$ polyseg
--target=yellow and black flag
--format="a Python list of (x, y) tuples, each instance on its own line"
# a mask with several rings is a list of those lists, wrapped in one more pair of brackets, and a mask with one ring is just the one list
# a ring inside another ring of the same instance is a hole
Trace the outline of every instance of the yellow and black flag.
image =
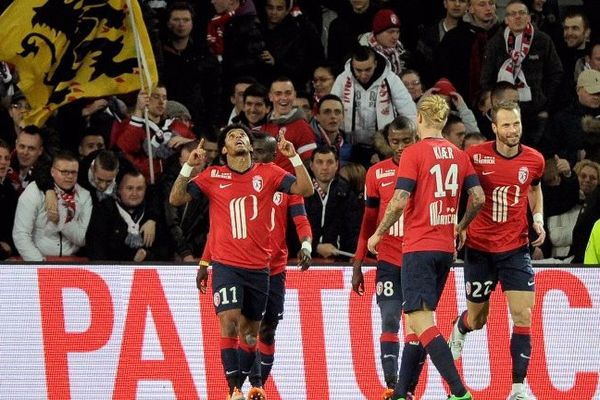
[(19, 78), (19, 87), (30, 103), (32, 110), (25, 122), (41, 126), (51, 113), (62, 105), (80, 98), (89, 97), (98, 97), (129, 92), (140, 89), (143, 80), (144, 87), (151, 86), (157, 82), (157, 71), (150, 43), (137, 0), (14, 0), (0, 16), (0, 59), (15, 65)]

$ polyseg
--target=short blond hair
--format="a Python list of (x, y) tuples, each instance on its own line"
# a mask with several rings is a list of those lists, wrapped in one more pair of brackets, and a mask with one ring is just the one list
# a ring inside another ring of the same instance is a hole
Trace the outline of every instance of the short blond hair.
[(588, 159), (584, 159), (578, 162), (577, 162), (573, 169), (578, 176), (581, 172), (583, 168), (588, 167), (595, 169), (597, 173), (598, 178), (600, 179), (600, 164), (594, 161)]
[(433, 94), (431, 95), (427, 95), (422, 97), (417, 104), (417, 113), (421, 114), (424, 119), (424, 124), (430, 128), (442, 130), (446, 123), (450, 112), (450, 108), (446, 100), (442, 96)]

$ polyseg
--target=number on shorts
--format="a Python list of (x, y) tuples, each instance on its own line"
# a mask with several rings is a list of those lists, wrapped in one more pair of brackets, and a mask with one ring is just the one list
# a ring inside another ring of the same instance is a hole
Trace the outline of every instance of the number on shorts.
[[(493, 283), (492, 281), (486, 281), (483, 283), (474, 281), (471, 284), (473, 288), (472, 293), (472, 297), (474, 298), (478, 298), (489, 295), (491, 291), (491, 287)], [(483, 289), (483, 293), (481, 293), (482, 291)]]
[(237, 303), (237, 295), (236, 290), (237, 290), (235, 286), (228, 288), (231, 293), (231, 301), (229, 300), (227, 292), (227, 288), (221, 288), (219, 291), (221, 298), (221, 304), (225, 305), (230, 303)]
[(385, 281), (383, 284), (383, 295), (387, 297), (389, 297), (393, 296), (394, 292), (394, 286), (392, 281)]

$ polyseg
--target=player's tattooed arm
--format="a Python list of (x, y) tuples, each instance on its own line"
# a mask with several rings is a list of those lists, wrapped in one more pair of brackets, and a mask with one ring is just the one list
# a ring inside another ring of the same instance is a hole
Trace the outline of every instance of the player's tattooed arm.
[(169, 201), (172, 206), (180, 206), (192, 200), (191, 195), (187, 191), (187, 185), (190, 178), (179, 174), (172, 187), (169, 197)]
[(395, 222), (399, 219), (403, 212), (410, 196), (410, 192), (408, 192), (402, 189), (398, 189), (394, 191), (394, 195), (387, 207), (384, 216), (377, 229), (375, 233), (381, 236), (385, 234)]
[(465, 214), (462, 219), (459, 223), (459, 229), (466, 229), (467, 227), (475, 217), (480, 210), (484, 204), (485, 200), (485, 196), (482, 187), (478, 185), (473, 187), (468, 190), (469, 199), (467, 207)]

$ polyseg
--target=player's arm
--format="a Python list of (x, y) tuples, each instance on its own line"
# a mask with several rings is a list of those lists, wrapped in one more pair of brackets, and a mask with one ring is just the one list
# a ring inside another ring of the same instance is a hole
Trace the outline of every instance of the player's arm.
[(206, 158), (206, 152), (203, 148), (204, 140), (202, 138), (197, 148), (190, 153), (186, 162), (182, 167), (180, 172), (172, 187), (169, 197), (170, 204), (175, 207), (180, 206), (192, 200), (192, 196), (187, 191), (187, 187), (193, 168), (197, 166), (204, 166)]
[(535, 247), (537, 246), (541, 246), (545, 240), (546, 235), (544, 227), (543, 206), (543, 196), (540, 182), (536, 185), (531, 185), (529, 191), (528, 195), (529, 205), (533, 215), (533, 227), (538, 236), (535, 240), (531, 242), (531, 245)]
[(299, 196), (289, 205), (289, 211), (295, 226), (297, 234), (301, 244), (301, 247), (297, 254), (298, 264), (302, 271), (306, 270), (310, 267), (312, 260), (312, 230), (306, 214), (303, 198)]
[(278, 147), (280, 152), (289, 159), (294, 168), (296, 177), (296, 181), (291, 185), (289, 193), (296, 194), (306, 197), (313, 195), (314, 189), (310, 177), (306, 168), (300, 157), (296, 152), (292, 143), (286, 140), (283, 132), (280, 132), (278, 139)]
[(367, 240), (376, 231), (376, 221), (378, 212), (378, 208), (369, 207), (369, 198), (367, 198), (360, 231), (354, 258), (353, 265), (352, 286), (354, 291), (361, 296), (364, 295), (364, 277), (362, 271), (362, 264), (367, 252)]
[(376, 247), (383, 236), (398, 219), (399, 219), (403, 212), (410, 196), (410, 192), (403, 189), (396, 189), (392, 198), (387, 207), (384, 215), (374, 234), (368, 239), (368, 248), (373, 254), (377, 254)]
[(472, 221), (483, 206), (485, 201), (485, 195), (481, 185), (476, 185), (469, 188), (467, 191), (469, 198), (467, 204), (467, 208), (463, 217), (457, 226), (457, 232), (459, 240), (457, 249), (461, 249), (466, 239), (466, 230), (468, 226)]

